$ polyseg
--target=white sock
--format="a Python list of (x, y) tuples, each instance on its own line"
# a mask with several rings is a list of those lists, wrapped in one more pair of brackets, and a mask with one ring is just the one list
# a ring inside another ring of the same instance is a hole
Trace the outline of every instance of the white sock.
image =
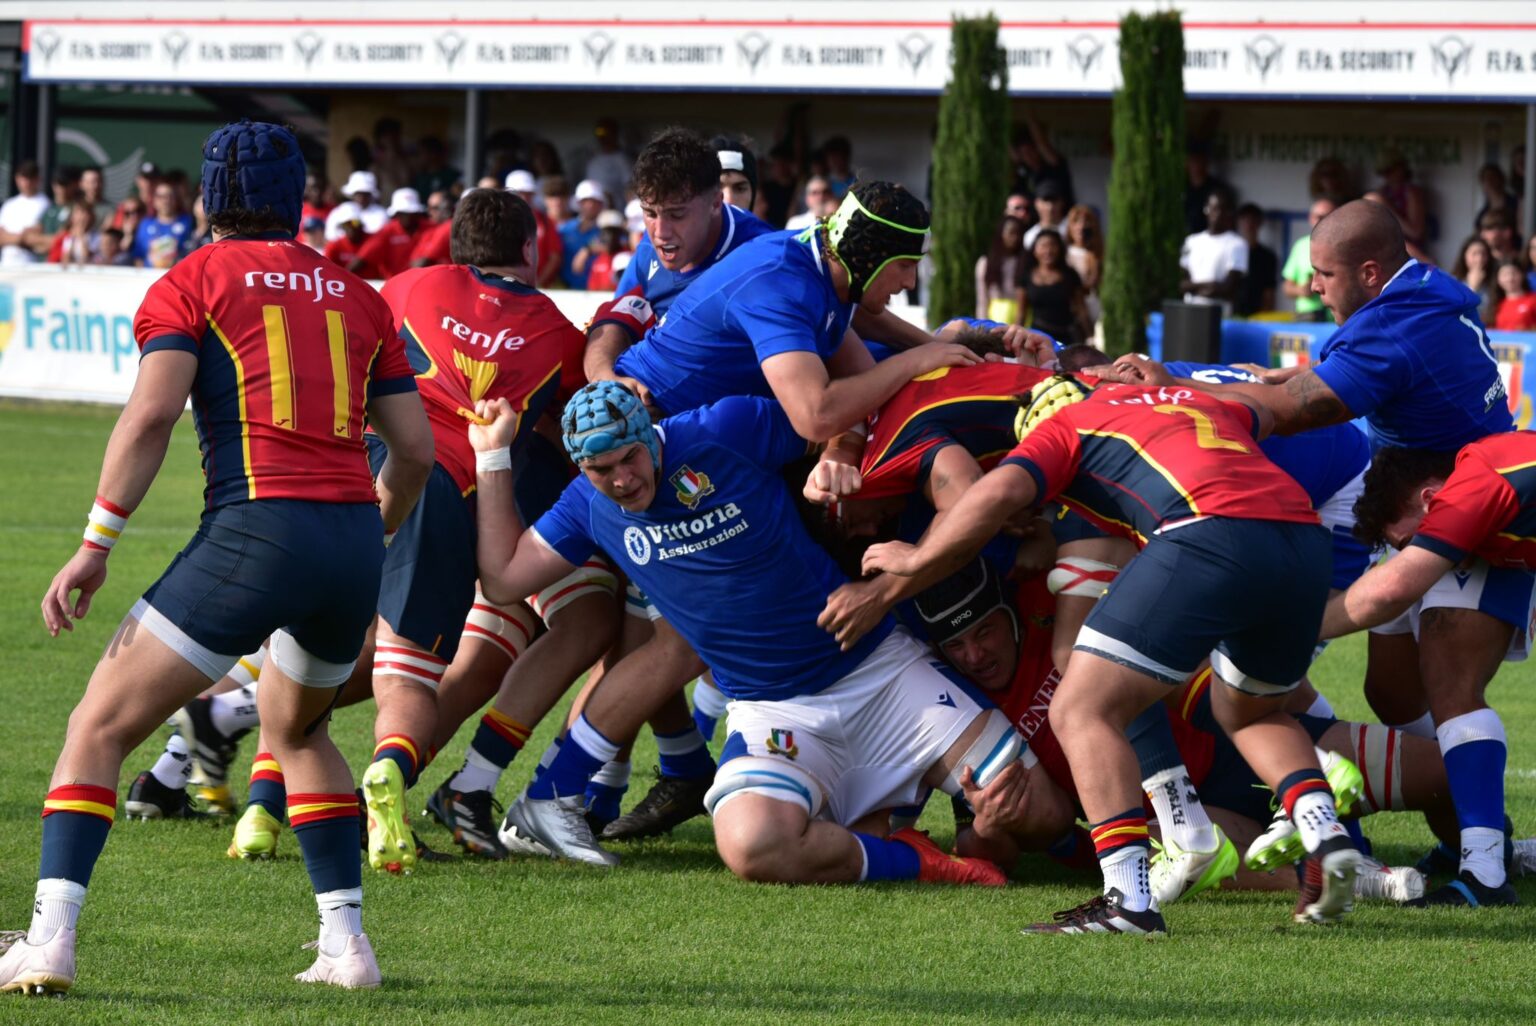
[(1504, 832), (1500, 829), (1482, 827), (1462, 828), (1460, 835), (1460, 869), (1471, 872), (1480, 882), (1489, 887), (1500, 887), (1506, 881), (1506, 869), (1503, 858)]
[(451, 788), (460, 792), (485, 791), (494, 791), (498, 784), (503, 770), (482, 756), (471, 747), (466, 753), (464, 765), (449, 782)]
[(1318, 692), (1310, 706), (1306, 710), (1305, 715), (1331, 719), (1336, 718), (1334, 710), (1326, 697), (1322, 693)]
[(1338, 820), (1333, 795), (1327, 791), (1318, 790), (1308, 792), (1297, 798), (1292, 808), (1291, 817), (1301, 836), (1305, 849), (1309, 852), (1315, 851), (1322, 842), (1334, 836), (1347, 835), (1347, 831)]
[(72, 881), (60, 878), (38, 880), (33, 915), (26, 940), (28, 944), (39, 945), (49, 942), (60, 927), (74, 930), (86, 892), (86, 887)]
[(1151, 901), (1148, 849), (1138, 845), (1129, 845), (1108, 855), (1099, 864), (1104, 876), (1105, 893), (1116, 887), (1123, 894), (1122, 907), (1129, 911), (1144, 911), (1150, 907)]
[(150, 771), (156, 780), (165, 786), (174, 790), (181, 790), (186, 786), (193, 767), (187, 742), (179, 735), (172, 735), (168, 740), (164, 750)]
[(321, 953), (331, 957), (339, 956), (345, 949), (348, 937), (360, 935), (362, 931), (361, 913), (362, 889), (358, 887), (315, 894), (321, 922), (319, 938)]
[(695, 709), (707, 716), (717, 719), (725, 713), (728, 699), (712, 683), (703, 677), (699, 677), (695, 683), (693, 694), (693, 701)]
[(1437, 737), (1435, 724), (1431, 714), (1427, 712), (1414, 720), (1401, 724), (1387, 724), (1404, 733), (1433, 740)]
[(623, 789), (627, 787), (631, 776), (631, 762), (625, 761), (610, 760), (592, 777), (592, 783), (597, 785)]
[(1185, 767), (1181, 765), (1157, 773), (1142, 782), (1142, 788), (1149, 795), (1162, 836), (1187, 851), (1213, 851), (1218, 841), (1213, 825), (1206, 813)]
[(259, 718), (256, 695), (259, 683), (253, 683), (230, 691), (212, 696), (210, 700), (210, 716), (213, 727), (227, 737), (259, 725)]

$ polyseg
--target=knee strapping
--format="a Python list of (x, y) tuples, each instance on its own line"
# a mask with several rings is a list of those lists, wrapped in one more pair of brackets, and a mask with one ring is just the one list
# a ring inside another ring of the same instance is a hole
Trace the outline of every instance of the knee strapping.
[(988, 710), (982, 731), (957, 761), (941, 785), (941, 789), (952, 796), (963, 792), (961, 781), (965, 767), (970, 766), (976, 787), (983, 788), (989, 784), (1009, 765), (1016, 761), (1023, 761), (1026, 769), (1036, 764), (1038, 759), (1002, 713), (997, 710)]
[(1349, 738), (1353, 752), (1352, 758), (1364, 777), (1364, 791), (1360, 804), (1361, 812), (1400, 811), (1406, 808), (1401, 782), (1403, 734), (1396, 729), (1378, 724), (1355, 724), (1350, 727)]

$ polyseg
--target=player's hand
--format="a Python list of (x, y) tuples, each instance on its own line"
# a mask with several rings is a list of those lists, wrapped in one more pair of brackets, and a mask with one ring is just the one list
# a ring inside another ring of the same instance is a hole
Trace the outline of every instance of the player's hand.
[(1175, 384), (1176, 380), (1160, 362), (1153, 360), (1144, 354), (1129, 353), (1118, 358), (1110, 368), (1091, 368), (1087, 372), (1101, 377), (1126, 383), (1154, 386), (1166, 386)]
[(610, 379), (618, 383), (637, 396), (645, 407), (655, 415), (656, 410), (651, 392), (643, 383), (631, 377), (615, 375)]
[(916, 546), (903, 542), (893, 541), (872, 545), (866, 550), (862, 562), (862, 570), (867, 576), (879, 572), (886, 572), (898, 576), (911, 577), (922, 568), (922, 561), (918, 558)]
[(872, 582), (851, 582), (841, 586), (828, 596), (826, 606), (818, 618), (817, 624), (836, 638), (842, 651), (847, 651), (871, 630), (878, 625), (889, 609), (889, 604), (879, 597), (878, 587)]
[(1055, 369), (1057, 365), (1055, 345), (1051, 337), (1043, 333), (1018, 325), (1008, 325), (996, 330), (1013, 356), (1023, 363), (1047, 369)]
[(984, 362), (984, 358), (976, 354), (964, 346), (952, 343), (937, 342), (917, 346), (906, 351), (912, 357), (914, 364), (914, 377), (947, 367), (968, 366)]
[(499, 398), (494, 400), (478, 400), (475, 405), (475, 413), (480, 422), (470, 422), (467, 435), (475, 452), (488, 452), (508, 447), (516, 436), (520, 418), (507, 399)]
[(820, 505), (829, 505), (837, 500), (851, 496), (859, 491), (863, 482), (858, 467), (840, 461), (822, 458), (808, 476), (803, 493), (808, 502)]
[(1026, 799), (1028, 772), (1020, 761), (1015, 761), (998, 774), (985, 788), (978, 788), (971, 767), (967, 766), (962, 769), (961, 784), (963, 795), (975, 813), (974, 830), (980, 837), (996, 839), (1010, 835), (1024, 825), (1027, 808)]
[(1246, 371), (1265, 384), (1283, 384), (1308, 369), (1305, 365), (1300, 365), (1284, 368), (1273, 368), (1251, 363), (1240, 363), (1233, 365), (1235, 369)]
[[(54, 578), (41, 604), (45, 625), (51, 636), (57, 637), (60, 630), (73, 631), (73, 621), (84, 618), (88, 612), (93, 596), (107, 580), (107, 552), (82, 546)], [(71, 604), (70, 594), (78, 590), (80, 596)]]

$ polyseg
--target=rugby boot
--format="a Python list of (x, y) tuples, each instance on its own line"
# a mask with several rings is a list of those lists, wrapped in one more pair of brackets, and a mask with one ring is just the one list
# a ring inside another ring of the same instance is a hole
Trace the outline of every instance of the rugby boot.
[[(1418, 861), (1416, 868), (1426, 877), (1438, 875), (1454, 875), (1459, 871), (1460, 851), (1441, 841)], [(1536, 843), (1536, 838), (1529, 841), (1515, 841), (1514, 830), (1511, 818), (1506, 814), (1504, 821), (1504, 859), (1507, 876), (1523, 875), (1518, 863), (1518, 845)], [(1535, 867), (1524, 872), (1536, 872)]]
[(399, 766), (393, 760), (381, 759), (370, 764), (362, 778), (362, 788), (367, 809), (367, 851), (369, 863), (374, 869), (395, 874), (407, 874), (413, 870), (417, 862), (416, 842), (405, 818), (405, 787)]
[(316, 950), (316, 960), (310, 968), (296, 975), (295, 981), (327, 984), (349, 989), (371, 989), (380, 986), (381, 977), (374, 953), (365, 933), (348, 937), (346, 946), (339, 955), (332, 956), (320, 951), (319, 940), (306, 943), (303, 948)]
[[(1294, 918), (1298, 922), (1326, 925), (1336, 923), (1354, 907), (1355, 879), (1364, 859), (1347, 836), (1335, 836), (1324, 841), (1308, 858), (1304, 873), (1302, 894), (1308, 899), (1304, 904), (1300, 898)], [(1316, 875), (1315, 897), (1308, 885), (1308, 878)]]
[(1507, 879), (1500, 885), (1493, 887), (1483, 884), (1469, 871), (1464, 870), (1446, 884), (1406, 904), (1411, 907), (1460, 907), (1511, 906), (1519, 904), (1518, 894)]
[(1512, 857), (1510, 869), (1510, 876), (1536, 875), (1536, 837), (1512, 841)]
[(1124, 934), (1163, 937), (1168, 933), (1166, 923), (1155, 905), (1144, 911), (1136, 912), (1122, 908), (1123, 894), (1118, 888), (1111, 888), (1107, 894), (1096, 897), (1079, 906), (1053, 914), (1052, 921), (1033, 924), (1023, 928), (1021, 932), (1027, 935), (1056, 934)]
[(496, 814), (502, 811), (492, 792), (486, 790), (465, 792), (457, 792), (446, 783), (433, 793), (428, 805), (429, 811), (443, 823), (451, 833), (455, 842), (468, 854), (495, 860), (506, 859), (508, 852), (497, 837)]
[(226, 785), (230, 766), (238, 753), (238, 742), (251, 731), (244, 729), (227, 736), (214, 727), (211, 715), (211, 698), (199, 696), (175, 712), (170, 721), (177, 731), (188, 743), (199, 778), (196, 783), (213, 788), (220, 788)]
[(920, 866), (918, 880), (922, 882), (1001, 887), (1007, 884), (1006, 874), (992, 862), (978, 858), (966, 858), (952, 855), (944, 851), (924, 833), (910, 827), (892, 833), (889, 839), (905, 844), (916, 851)]
[(129, 789), (124, 808), (128, 819), (150, 820), (155, 819), (204, 819), (207, 815), (194, 807), (185, 789), (169, 787), (162, 783), (147, 770), (139, 774)]
[(516, 855), (549, 858), (553, 856), (549, 849), (536, 839), (520, 831), (515, 823), (505, 814), (497, 834), (497, 838), (509, 855)]
[[(542, 844), (553, 857), (581, 862), (608, 869), (619, 864), (619, 857), (601, 847), (593, 836), (585, 818), (583, 794), (544, 800), (520, 799), (507, 811), (506, 822), (514, 827), (518, 836)], [(500, 839), (508, 849), (512, 849), (504, 828)]]
[(208, 814), (221, 817), (233, 815), (237, 806), (231, 791), (228, 786), (220, 786), (198, 785), (197, 790), (197, 796), (203, 803)]
[(1217, 825), (1214, 829), (1217, 840), (1215, 847), (1208, 851), (1185, 850), (1172, 841), (1153, 842), (1156, 849), (1150, 864), (1150, 886), (1155, 902), (1161, 907), (1220, 885), (1222, 881), (1236, 875), (1239, 863), (1236, 847)]
[(227, 851), (228, 857), (246, 859), (269, 859), (275, 856), (282, 825), (264, 806), (249, 804), (236, 824), (232, 841)]
[(72, 986), (75, 976), (75, 953), (76, 933), (74, 929), (60, 926), (46, 942), (34, 945), (27, 940), (25, 933), (5, 935), (11, 942), (0, 960), (0, 993), (18, 993), (24, 996), (63, 996)]
[(1425, 878), (1415, 867), (1403, 866), (1388, 866), (1373, 858), (1366, 856), (1363, 860), (1355, 882), (1355, 894), (1357, 898), (1386, 900), (1401, 904), (1421, 898), (1425, 892)]
[(660, 775), (658, 770), (658, 781), (633, 809), (609, 823), (601, 832), (601, 838), (608, 841), (635, 840), (665, 834), (686, 821), (705, 814), (704, 798), (712, 784), (712, 778), (689, 779)]
[[(1282, 866), (1296, 863), (1305, 853), (1304, 845), (1293, 824), (1282, 808), (1278, 808), (1266, 830), (1248, 847), (1244, 861), (1248, 868), (1257, 871), (1272, 871)], [(1354, 763), (1337, 753), (1316, 749), (1320, 763), (1334, 796), (1337, 815), (1346, 816), (1363, 794), (1364, 784), (1363, 777)]]

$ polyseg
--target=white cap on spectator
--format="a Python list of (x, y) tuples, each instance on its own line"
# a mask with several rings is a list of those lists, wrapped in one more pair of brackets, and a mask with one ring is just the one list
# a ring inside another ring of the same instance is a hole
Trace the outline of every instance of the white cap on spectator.
[(600, 213), (596, 220), (596, 226), (600, 229), (608, 229), (613, 228), (622, 230), (626, 229), (627, 223), (623, 214), (618, 211), (609, 209)]
[(349, 176), (342, 189), (343, 196), (350, 197), (358, 193), (365, 193), (377, 195), (378, 191), (377, 179), (373, 173), (368, 171), (354, 171)]
[(412, 188), (400, 188), (393, 192), (387, 213), (392, 216), (399, 213), (424, 213), (426, 209), (421, 200), (418, 191)]
[(645, 232), (643, 211), (641, 202), (637, 197), (629, 201), (624, 210), (630, 232)]
[(590, 179), (584, 179), (577, 185), (573, 198), (578, 202), (589, 199), (593, 199), (606, 202), (605, 192), (599, 183)]
[(510, 172), (505, 178), (505, 187), (507, 191), (521, 194), (528, 193), (535, 193), (537, 189), (537, 182), (532, 173), (527, 170), (518, 169)]

